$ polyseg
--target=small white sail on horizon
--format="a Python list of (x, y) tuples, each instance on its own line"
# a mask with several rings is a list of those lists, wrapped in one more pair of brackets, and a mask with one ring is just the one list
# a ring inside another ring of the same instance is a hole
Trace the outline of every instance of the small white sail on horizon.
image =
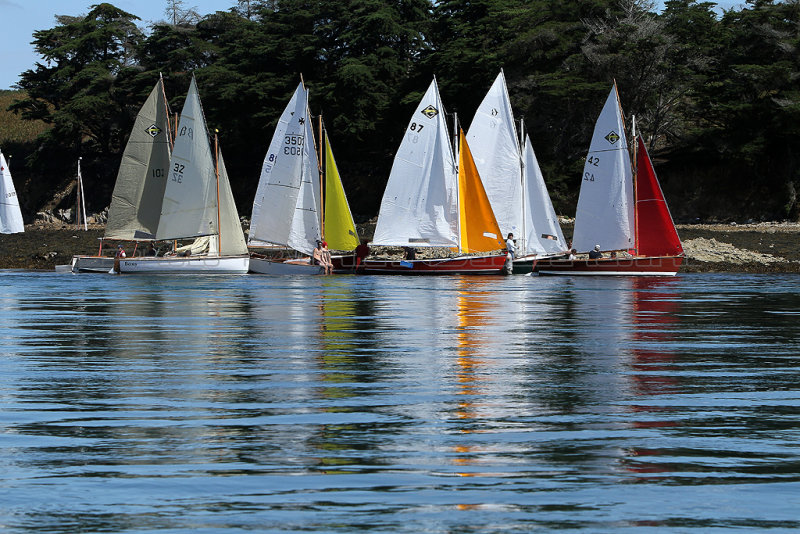
[(0, 150), (0, 233), (8, 234), (13, 233), (20, 233), (24, 232), (24, 225), (17, 195), (6, 159)]

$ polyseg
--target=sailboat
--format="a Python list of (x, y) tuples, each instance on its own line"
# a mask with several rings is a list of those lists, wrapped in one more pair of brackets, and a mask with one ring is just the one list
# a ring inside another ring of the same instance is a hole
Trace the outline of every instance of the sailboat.
[(18, 199), (8, 164), (1, 150), (0, 152), (0, 233), (7, 234), (24, 232), (24, 226)]
[(259, 183), (253, 205), (248, 240), (249, 247), (278, 247), (282, 254), (288, 249), (304, 255), (297, 258), (274, 258), (263, 254), (251, 253), (250, 271), (263, 274), (322, 274), (321, 266), (310, 263), (310, 256), (321, 236), (318, 202), (320, 195), (320, 176), (308, 105), (308, 92), (301, 81), (280, 117), (263, 163)]
[(503, 71), (501, 70), (476, 112), (467, 134), (476, 164), (503, 236), (513, 233), (516, 239), (517, 253), (513, 263), (513, 273), (530, 273), (537, 258), (562, 255), (567, 252), (567, 246), (545, 184), (543, 176), (528, 136), (524, 135), (524, 142), (521, 149)]
[(103, 256), (104, 241), (125, 241), (154, 240), (159, 221), (166, 183), (172, 142), (169, 124), (169, 110), (164, 90), (163, 79), (159, 79), (138, 113), (123, 154), (113, 192), (104, 234), (97, 255), (78, 255), (73, 257), (70, 269), (74, 272), (97, 272), (108, 273), (114, 264), (114, 256)]
[(466, 273), (500, 274), (505, 262), (505, 244), (476, 167), (463, 131), (459, 130), (456, 155), (451, 145), (443, 108), (435, 77), (411, 118), (393, 164), (381, 204), (373, 241), (374, 245), (405, 247), (446, 247), (459, 251), (456, 257), (429, 259), (409, 259), (399, 261), (368, 259), (363, 262), (365, 273), (407, 274), (443, 274)]
[(119, 259), (118, 271), (122, 273), (142, 272), (159, 273), (247, 273), (249, 260), (247, 249), (223, 159), (215, 135), (213, 151), (209, 138), (195, 78), (193, 76), (180, 118), (163, 196), (154, 240), (196, 239), (187, 251), (190, 255), (175, 254), (161, 257), (149, 256)]
[[(633, 159), (629, 151), (624, 122), (616, 86), (614, 85), (597, 122), (584, 168), (576, 215), (572, 247), (582, 253), (598, 247), (602, 251), (626, 251), (618, 257), (606, 257), (595, 259), (540, 260), (535, 269), (541, 274), (598, 275), (646, 275), (669, 276), (676, 274), (684, 258), (683, 249), (644, 143), (640, 136), (635, 136)], [(632, 158), (636, 166), (631, 165)]]

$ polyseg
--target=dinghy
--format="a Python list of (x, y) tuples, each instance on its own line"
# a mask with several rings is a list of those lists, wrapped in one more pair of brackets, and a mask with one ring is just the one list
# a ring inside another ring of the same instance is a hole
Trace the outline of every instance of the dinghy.
[[(630, 154), (617, 89), (615, 84), (597, 121), (584, 168), (574, 228), (573, 248), (581, 253), (596, 249), (606, 255), (600, 259), (586, 259), (540, 260), (534, 269), (541, 275), (638, 275), (671, 276), (676, 274), (684, 258), (681, 243), (643, 141), (635, 132), (634, 155)], [(618, 257), (608, 257), (613, 250)]]
[(119, 259), (117, 268), (120, 273), (247, 273), (249, 264), (247, 249), (224, 163), (216, 135), (212, 149), (195, 80), (193, 76), (180, 118), (159, 216), (155, 240), (195, 240), (195, 250), (161, 257), (149, 256)]

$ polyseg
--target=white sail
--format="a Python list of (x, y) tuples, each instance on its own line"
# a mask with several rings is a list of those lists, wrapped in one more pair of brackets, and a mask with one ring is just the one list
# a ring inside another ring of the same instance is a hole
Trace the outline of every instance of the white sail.
[(377, 245), (404, 246), (432, 246), (459, 247), (458, 175), (445, 119), (445, 114), (436, 83), (434, 79), (411, 118), (394, 161), (382, 200), (373, 241)]
[(163, 80), (159, 80), (137, 115), (122, 157), (111, 201), (105, 233), (105, 238), (126, 240), (154, 238), (158, 226), (167, 177), (170, 155), (169, 128), (169, 117), (163, 86)]
[(526, 134), (523, 155), (523, 179), (525, 210), (525, 221), (524, 225), (527, 234), (524, 241), (523, 255), (538, 254), (556, 254), (565, 252), (567, 248), (566, 242), (551, 200), (540, 168), (529, 137)]
[[(537, 233), (532, 229), (523, 229), (523, 197), (520, 149), (512, 110), (503, 72), (501, 71), (478, 108), (470, 126), (467, 137), (471, 151), (501, 231), (504, 237), (511, 231), (520, 242), (524, 237), (522, 233)], [(536, 242), (526, 246), (521, 242), (522, 248), (536, 250)]]
[(17, 195), (7, 163), (1, 151), (0, 153), (0, 233), (8, 234), (24, 232), (24, 226), (18, 199)]
[(156, 238), (160, 240), (184, 238), (218, 234), (217, 209), (217, 177), (211, 148), (208, 138), (206, 124), (195, 80), (193, 77), (191, 82), (181, 115), (170, 164), (169, 171)]
[(320, 177), (316, 150), (310, 120), (305, 120), (304, 125), (304, 135), (302, 167), (302, 177), (295, 207), (291, 222), (288, 245), (292, 248), (308, 255), (312, 254), (317, 241), (321, 237), (319, 212), (320, 188)]
[(573, 242), (573, 248), (585, 253), (599, 244), (602, 251), (628, 249), (634, 247), (634, 209), (632, 171), (622, 116), (616, 89), (614, 86), (595, 125), (593, 137), (584, 167), (576, 214)]
[(223, 256), (246, 255), (248, 251), (241, 224), (221, 151), (218, 152), (219, 186), (219, 204), (220, 232), (218, 238), (218, 246), (219, 254)]
[(313, 139), (306, 139), (308, 118), (307, 110), (308, 94), (301, 82), (281, 116), (278, 122), (262, 166), (259, 183), (254, 201), (248, 238), (251, 245), (275, 244), (290, 247), (290, 236), (303, 180), (304, 167), (308, 166), (305, 161), (308, 156), (306, 148), (306, 141), (313, 144)]

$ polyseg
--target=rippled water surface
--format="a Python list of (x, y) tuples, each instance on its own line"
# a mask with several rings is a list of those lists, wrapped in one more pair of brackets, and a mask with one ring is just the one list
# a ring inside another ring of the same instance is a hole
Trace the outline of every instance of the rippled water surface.
[(88, 275), (0, 271), (0, 530), (11, 532), (228, 532), (232, 531), (409, 532), (613, 531), (666, 529), (703, 532), (732, 529), (790, 531), (800, 528), (800, 277), (702, 274), (665, 279), (572, 279), (525, 277), (156, 277)]

